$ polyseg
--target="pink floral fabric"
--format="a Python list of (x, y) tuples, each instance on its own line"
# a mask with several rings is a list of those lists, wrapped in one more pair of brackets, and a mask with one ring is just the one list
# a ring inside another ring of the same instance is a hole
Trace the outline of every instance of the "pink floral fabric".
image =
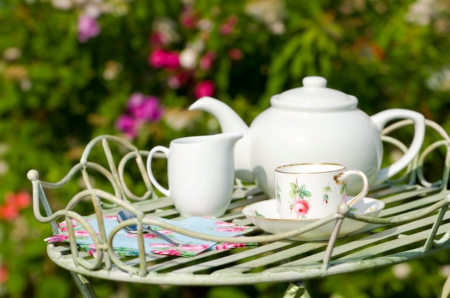
[[(240, 248), (257, 245), (255, 244), (233, 243), (217, 243), (198, 239), (179, 234), (169, 230), (156, 227), (152, 227), (169, 237), (183, 241), (185, 245), (176, 246), (165, 241), (154, 234), (149, 233), (143, 235), (146, 253), (175, 256), (191, 257), (208, 250), (225, 250), (233, 248)], [(187, 229), (196, 231), (203, 234), (233, 237), (242, 235), (254, 230), (246, 226), (239, 226), (233, 223), (221, 221), (211, 217), (192, 217), (180, 221), (161, 219), (160, 220)], [(86, 251), (94, 257), (96, 254), (96, 249), (92, 236), (99, 237), (99, 232), (97, 219), (92, 217), (84, 217), (85, 223), (80, 223), (74, 220), (72, 220), (76, 241), (80, 248)], [(115, 253), (120, 256), (135, 256), (139, 254), (137, 243), (138, 234), (131, 234), (122, 230), (114, 236), (113, 243)], [(59, 229), (59, 233), (50, 237), (45, 239), (48, 243), (69, 242), (67, 223), (65, 221), (58, 224)], [(115, 215), (105, 215), (103, 220), (107, 236), (117, 223)], [(87, 223), (94, 229), (95, 234), (91, 235), (86, 228)]]

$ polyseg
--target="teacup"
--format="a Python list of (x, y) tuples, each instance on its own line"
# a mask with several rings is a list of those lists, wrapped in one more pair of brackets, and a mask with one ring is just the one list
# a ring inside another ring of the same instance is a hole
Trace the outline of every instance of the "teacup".
[[(166, 196), (173, 199), (175, 207), (183, 217), (198, 216), (213, 216), (218, 217), (224, 214), (231, 200), (234, 186), (234, 149), (236, 142), (244, 135), (240, 133), (224, 133), (215, 135), (182, 138), (171, 141), (169, 148), (162, 146), (156, 146), (150, 152), (147, 161), (147, 171), (150, 179), (154, 186)], [(168, 179), (169, 189), (162, 187), (156, 180), (152, 171), (151, 164), (154, 154), (159, 151), (167, 155)]]
[(305, 163), (280, 166), (275, 169), (275, 197), (277, 201), (277, 208), (281, 219), (319, 219), (337, 212), (338, 205), (342, 202), (346, 202), (347, 194), (347, 185), (348, 177), (352, 175), (359, 175), (362, 179), (363, 183), (363, 187), (360, 193), (347, 203), (350, 206), (357, 202), (367, 194), (368, 190), (368, 181), (364, 173), (358, 170), (346, 170), (345, 166), (340, 164), (316, 162), (318, 163)]

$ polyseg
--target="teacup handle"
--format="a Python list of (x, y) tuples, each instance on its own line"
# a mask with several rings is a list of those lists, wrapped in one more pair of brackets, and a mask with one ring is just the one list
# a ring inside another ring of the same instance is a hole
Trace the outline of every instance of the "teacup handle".
[(156, 180), (152, 172), (151, 164), (154, 154), (159, 151), (163, 153), (167, 156), (167, 160), (169, 158), (169, 154), (170, 150), (167, 148), (163, 146), (155, 146), (150, 152), (147, 159), (147, 172), (150, 179), (153, 185), (166, 196), (170, 198), (170, 190), (163, 188)]
[(369, 189), (369, 186), (368, 181), (366, 176), (362, 171), (358, 170), (348, 170), (346, 171), (341, 173), (335, 176), (334, 178), (336, 182), (345, 182), (348, 178), (349, 176), (354, 175), (358, 175), (362, 178), (363, 182), (363, 187), (359, 194), (357, 195), (347, 203), (350, 207), (351, 206), (356, 203), (360, 200), (365, 197)]

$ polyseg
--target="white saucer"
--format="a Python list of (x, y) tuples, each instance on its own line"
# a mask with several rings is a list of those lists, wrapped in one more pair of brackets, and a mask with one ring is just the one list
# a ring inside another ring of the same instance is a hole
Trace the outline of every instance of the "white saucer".
[[(277, 210), (276, 198), (258, 202), (244, 207), (242, 211), (245, 216), (256, 226), (267, 232), (275, 234), (285, 232), (306, 226), (318, 220), (290, 219), (281, 219)], [(357, 214), (363, 214), (364, 216), (377, 217), (378, 215), (385, 206), (384, 202), (371, 198), (364, 198), (352, 206), (350, 212)], [(292, 239), (303, 241), (324, 240), (328, 240), (335, 224), (335, 220), (322, 226), (310, 231), (291, 238)], [(345, 217), (339, 233), (340, 238), (367, 225), (367, 223), (346, 218)], [(347, 201), (351, 200), (353, 196), (348, 196)]]

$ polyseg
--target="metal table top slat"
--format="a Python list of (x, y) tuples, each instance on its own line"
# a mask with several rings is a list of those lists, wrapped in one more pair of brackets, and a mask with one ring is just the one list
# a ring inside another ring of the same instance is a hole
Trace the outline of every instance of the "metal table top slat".
[(416, 190), (410, 190), (403, 193), (396, 194), (395, 196), (387, 197), (383, 198), (383, 202), (385, 202), (385, 204), (388, 204), (397, 202), (413, 197), (421, 195), (425, 195), (441, 190), (438, 188), (420, 188)]
[(163, 263), (152, 264), (147, 266), (147, 271), (150, 272), (156, 272), (165, 271), (168, 269), (185, 265), (189, 263), (196, 262), (202, 262), (204, 258), (205, 259), (206, 259), (212, 256), (221, 257), (217, 255), (219, 255), (227, 253), (227, 251), (225, 250), (215, 250), (211, 251), (207, 251), (200, 254), (196, 256), (188, 258), (177, 258), (169, 259)]
[(276, 242), (265, 245), (245, 251), (234, 254), (210, 261), (204, 263), (196, 264), (192, 266), (172, 271), (174, 273), (192, 273), (221, 266), (241, 260), (247, 258), (252, 257), (284, 247), (293, 244), (290, 242)]
[(413, 201), (396, 206), (395, 207), (386, 209), (381, 212), (383, 213), (379, 215), (385, 217), (391, 215), (398, 214), (412, 210), (415, 210), (426, 205), (430, 205), (443, 199), (449, 194), (450, 194), (450, 191), (447, 191), (443, 192), (437, 193), (427, 197), (421, 198), (416, 199)]
[[(340, 259), (342, 261), (359, 258), (360, 259), (364, 259), (372, 257), (386, 252), (392, 250), (415, 243), (421, 241), (426, 240), (428, 236), (431, 229), (427, 230), (416, 233), (410, 235), (406, 235), (400, 238), (392, 240), (386, 243), (379, 244), (348, 255)], [(440, 226), (436, 234), (438, 236), (444, 234), (450, 228), (450, 224), (445, 224)]]
[(264, 266), (284, 260), (296, 256), (300, 254), (306, 253), (319, 248), (326, 246), (328, 244), (325, 242), (310, 242), (312, 243), (307, 243), (278, 252), (274, 252), (273, 254), (266, 256), (247, 262), (236, 265), (231, 267), (216, 271), (212, 274), (229, 274), (241, 273), (252, 270), (252, 269)]
[(375, 191), (369, 192), (369, 197), (374, 197), (376, 198), (381, 197), (385, 197), (398, 194), (401, 193), (406, 193), (412, 190), (415, 190), (420, 186), (416, 185), (402, 185), (398, 186), (394, 186), (383, 189), (380, 189)]
[[(399, 226), (374, 234), (368, 236), (364, 238), (355, 240), (349, 243), (339, 246), (335, 246), (332, 255), (334, 257), (353, 251), (357, 249), (361, 249), (360, 251), (342, 257), (343, 259), (348, 257), (358, 255), (356, 254), (367, 255), (368, 250), (374, 253), (381, 253), (380, 249), (385, 249), (389, 248), (394, 249), (396, 245), (401, 244), (405, 237), (402, 237), (400, 241), (396, 241), (399, 239), (394, 239), (380, 245), (372, 246), (373, 244), (418, 228), (433, 224), (435, 220), (436, 216), (432, 216), (414, 222)], [(325, 252), (319, 252), (296, 261), (281, 265), (277, 267), (268, 269), (267, 272), (276, 272), (287, 267), (297, 266), (323, 260)], [(424, 235), (428, 235), (430, 228), (428, 230), (418, 233), (418, 237), (422, 237)], [(449, 219), (450, 215), (446, 215), (443, 219)], [(410, 244), (408, 241), (404, 241), (405, 245)], [(363, 248), (369, 245), (369, 248)], [(443, 226), (448, 227), (448, 224)], [(418, 241), (423, 239), (420, 238)]]

